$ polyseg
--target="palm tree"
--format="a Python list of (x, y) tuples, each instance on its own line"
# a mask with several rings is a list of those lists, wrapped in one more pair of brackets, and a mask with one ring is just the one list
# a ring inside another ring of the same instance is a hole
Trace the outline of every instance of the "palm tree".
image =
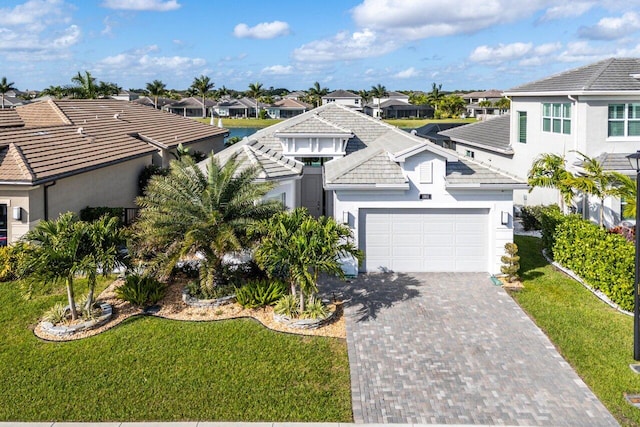
[(74, 277), (83, 270), (83, 239), (85, 231), (84, 226), (73, 213), (69, 212), (61, 215), (57, 220), (42, 220), (31, 230), (23, 236), (23, 241), (27, 243), (24, 247), (24, 251), (20, 267), (20, 276), (47, 283), (53, 283), (64, 282), (67, 290), (67, 297), (72, 319), (76, 320), (78, 316), (75, 303), (74, 290)]
[(382, 117), (382, 113), (380, 107), (381, 101), (380, 103), (381, 98), (386, 97), (389, 95), (387, 89), (383, 86), (379, 84), (376, 86), (372, 86), (372, 88), (370, 92), (371, 97), (373, 98), (377, 98), (377, 111), (378, 117)]
[(253, 241), (246, 233), (247, 226), (258, 220), (267, 219), (282, 208), (281, 203), (273, 200), (267, 201), (261, 200), (275, 184), (268, 182), (256, 182), (257, 169), (250, 167), (240, 169), (234, 158), (222, 166), (212, 156), (204, 173), (189, 156), (185, 156), (179, 161), (172, 161), (168, 176), (155, 176), (151, 179), (143, 196), (136, 199), (141, 208), (140, 216), (134, 227), (139, 243), (139, 248), (156, 253), (155, 265), (169, 272), (181, 257), (198, 253), (203, 256), (200, 269), (200, 287), (210, 292), (215, 286), (221, 270), (223, 256), (228, 253), (241, 250), (250, 246)]
[(628, 196), (628, 190), (631, 185), (630, 178), (617, 172), (605, 170), (600, 162), (578, 151), (574, 151), (582, 158), (582, 168), (584, 172), (574, 177), (573, 186), (578, 190), (586, 194), (597, 197), (600, 201), (599, 220), (599, 225), (603, 227), (604, 221), (604, 202), (607, 197), (621, 197)]
[(2, 79), (0, 79), (0, 86), (1, 104), (1, 108), (4, 109), (5, 107), (5, 94), (10, 91), (15, 89), (13, 85), (14, 85), (14, 82), (8, 82), (6, 77), (2, 77)]
[(61, 99), (66, 95), (67, 89), (61, 86), (56, 86), (52, 85), (40, 92), (40, 96), (51, 96), (57, 99)]
[(202, 117), (207, 117), (206, 110), (205, 100), (209, 93), (215, 85), (208, 76), (202, 75), (200, 77), (196, 77), (193, 82), (191, 86), (192, 91), (197, 95), (201, 96), (202, 102)]
[(427, 98), (429, 102), (434, 109), (434, 110), (438, 110), (438, 108), (445, 95), (441, 90), (442, 88), (442, 84), (437, 85), (434, 81), (432, 84), (432, 91), (427, 94)]
[(163, 96), (166, 92), (166, 85), (160, 80), (155, 79), (150, 83), (146, 83), (146, 89), (150, 95), (154, 97), (154, 108), (157, 109), (158, 97)]
[(126, 252), (121, 251), (120, 247), (124, 246), (125, 242), (125, 233), (119, 223), (119, 219), (115, 217), (104, 216), (95, 221), (84, 223), (84, 243), (81, 251), (82, 255), (82, 260), (79, 271), (85, 274), (88, 282), (89, 292), (85, 309), (89, 312), (93, 304), (96, 281), (97, 275), (101, 272), (105, 276), (112, 272), (117, 268), (126, 266), (128, 259)]
[(259, 107), (258, 106), (258, 98), (262, 95), (264, 94), (263, 84), (258, 82), (254, 83), (249, 84), (249, 90), (246, 92), (248, 97), (253, 98), (255, 99), (256, 107), (256, 118), (258, 118)]
[(79, 98), (90, 99), (96, 99), (98, 95), (96, 85), (96, 80), (89, 71), (85, 71), (84, 75), (78, 71), (77, 75), (71, 78), (71, 81), (76, 84), (76, 87), (72, 88), (75, 97)]
[(370, 92), (365, 90), (360, 90), (358, 93), (358, 94), (362, 100), (362, 102), (363, 106), (367, 104), (371, 101), (372, 97)]
[(353, 243), (351, 230), (346, 226), (338, 223), (332, 218), (322, 217), (314, 219), (305, 208), (297, 208), (289, 212), (282, 212), (267, 220), (256, 223), (251, 229), (252, 234), (260, 236), (260, 241), (255, 251), (256, 260), (271, 276), (284, 275), (290, 287), (291, 293), (294, 297), (299, 289), (300, 307), (304, 312), (305, 296), (312, 296), (318, 291), (317, 282), (320, 272), (345, 277), (338, 260), (340, 255), (350, 254), (361, 260), (362, 254)]
[(217, 97), (220, 99), (229, 96), (229, 90), (223, 85), (217, 92)]
[(328, 91), (328, 88), (322, 88), (319, 82), (316, 81), (312, 87), (307, 90), (307, 95), (314, 105), (315, 107), (319, 106), (323, 96), (327, 95)]
[(553, 188), (558, 190), (560, 197), (559, 202), (562, 212), (565, 212), (565, 207), (571, 204), (575, 194), (573, 185), (574, 181), (574, 176), (566, 168), (566, 161), (564, 157), (551, 153), (546, 153), (539, 156), (534, 162), (528, 174), (528, 183), (530, 187), (529, 193), (536, 187)]
[(501, 98), (495, 102), (495, 106), (500, 109), (501, 112), (509, 111), (511, 102), (508, 97), (503, 97)]
[(483, 112), (485, 116), (487, 113), (487, 108), (492, 107), (493, 105), (493, 104), (490, 100), (486, 100), (486, 99), (484, 100), (479, 102), (478, 105), (483, 108)]
[(465, 110), (465, 106), (466, 104), (463, 98), (458, 95), (452, 94), (442, 98), (439, 104), (440, 108), (440, 116), (449, 117), (457, 117), (461, 115)]

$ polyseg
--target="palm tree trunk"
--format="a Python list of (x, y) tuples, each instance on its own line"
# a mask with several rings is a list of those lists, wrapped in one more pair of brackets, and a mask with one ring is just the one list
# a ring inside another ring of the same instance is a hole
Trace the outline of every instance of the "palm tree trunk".
[(158, 96), (155, 96), (154, 99), (154, 109), (156, 109), (157, 111), (158, 107), (157, 109)]
[(304, 312), (305, 308), (305, 302), (304, 293), (301, 288), (300, 293), (300, 299), (299, 301), (300, 313)]
[(604, 198), (601, 198), (600, 208), (599, 219), (599, 224), (602, 228), (603, 225), (604, 219)]
[(3, 92), (1, 95), (1, 108), (4, 109), (5, 107), (5, 96)]
[(206, 111), (205, 98), (203, 95), (202, 100), (202, 105), (203, 103), (202, 112), (202, 118), (205, 118), (206, 116)]
[(75, 304), (73, 285), (73, 278), (74, 277), (70, 276), (66, 278), (66, 284), (68, 301), (72, 318), (72, 320), (76, 320), (78, 317), (77, 310)]

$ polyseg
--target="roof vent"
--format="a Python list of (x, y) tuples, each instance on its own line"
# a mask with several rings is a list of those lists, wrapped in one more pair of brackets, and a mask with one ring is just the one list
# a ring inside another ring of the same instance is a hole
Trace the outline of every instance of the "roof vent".
[(84, 133), (84, 129), (81, 127), (80, 126), (77, 130), (78, 135), (79, 134), (83, 134)]
[(640, 80), (640, 73), (633, 73), (629, 75), (631, 76), (630, 77), (634, 78), (635, 79)]
[(119, 119), (120, 115), (120, 113), (115, 113), (117, 114), (114, 114), (113, 118), (117, 120)]

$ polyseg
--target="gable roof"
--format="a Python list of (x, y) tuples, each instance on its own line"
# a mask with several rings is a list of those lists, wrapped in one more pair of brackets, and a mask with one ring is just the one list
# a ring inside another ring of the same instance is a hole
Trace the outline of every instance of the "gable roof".
[(640, 91), (640, 58), (610, 58), (604, 60), (557, 74), (507, 90), (504, 94), (509, 96), (530, 93), (584, 93)]
[(313, 108), (313, 106), (304, 102), (294, 99), (289, 98), (285, 98), (275, 102), (275, 103), (270, 106), (282, 109), (293, 109), (297, 110), (302, 109), (308, 110)]
[(626, 174), (630, 174), (631, 172), (636, 173), (635, 168), (632, 167), (630, 162), (627, 156), (632, 153), (603, 153), (595, 158), (602, 166), (604, 170), (615, 171)]
[[(202, 109), (203, 104), (201, 98), (197, 97), (188, 97), (177, 101), (175, 101), (166, 106), (169, 108), (185, 108)], [(215, 105), (215, 101), (205, 98), (205, 107), (210, 107)]]
[(495, 187), (500, 188), (504, 187), (517, 188), (528, 188), (528, 184), (520, 180), (505, 173), (491, 169), (476, 162), (466, 159), (461, 159), (456, 162), (447, 162), (446, 169), (446, 186), (449, 188), (460, 188)]
[(501, 98), (502, 96), (502, 91), (491, 89), (492, 90), (482, 91), (477, 91), (464, 94), (461, 95), (462, 99), (481, 98)]
[(349, 91), (343, 90), (337, 90), (332, 92), (331, 92), (326, 95), (322, 97), (322, 99), (329, 98), (360, 98), (360, 96), (353, 93)]
[(19, 127), (24, 127), (24, 122), (15, 109), (0, 109), (0, 128)]
[(482, 148), (504, 154), (514, 154), (513, 149), (510, 144), (510, 114), (505, 114), (483, 121), (476, 122), (442, 131), (440, 134), (448, 137), (452, 140), (458, 143)]

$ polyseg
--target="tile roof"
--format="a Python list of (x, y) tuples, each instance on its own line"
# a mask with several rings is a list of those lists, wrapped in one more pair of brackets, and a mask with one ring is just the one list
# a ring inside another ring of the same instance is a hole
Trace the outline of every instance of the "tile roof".
[[(334, 103), (331, 103), (259, 131), (217, 154), (216, 157), (223, 163), (234, 157), (242, 164), (252, 164), (260, 169), (260, 179), (280, 179), (296, 177), (302, 174), (303, 164), (291, 158), (282, 155), (282, 144), (277, 136), (288, 132), (335, 133), (336, 128), (352, 133), (347, 144), (347, 155), (324, 164), (325, 186), (384, 186), (400, 188), (406, 188), (408, 184), (399, 162), (393, 159), (424, 150), (429, 150), (455, 163), (459, 156), (454, 151), (445, 149), (364, 114)], [(453, 184), (494, 184), (501, 180), (501, 184), (520, 183), (514, 179), (504, 179), (505, 175), (493, 171), (480, 165), (467, 166), (464, 174), (453, 176)], [(206, 160), (199, 165), (206, 168)], [(481, 182), (484, 178), (489, 182)]]
[(569, 92), (573, 93), (583, 92), (640, 91), (640, 78), (636, 75), (640, 74), (640, 58), (611, 58), (570, 70), (513, 88), (504, 92), (508, 95), (534, 92)]
[(24, 122), (15, 109), (8, 109), (0, 109), (0, 129), (2, 128), (19, 127), (23, 127), (25, 123)]
[(62, 113), (53, 100), (49, 99), (50, 100), (45, 100), (34, 102), (24, 106), (17, 107), (16, 110), (25, 124), (25, 127), (38, 127), (47, 126), (68, 125), (73, 123)]
[(271, 105), (273, 107), (277, 107), (281, 109), (304, 109), (309, 110), (313, 108), (313, 106), (304, 102), (297, 100), (289, 98), (285, 98), (278, 101)]
[(504, 185), (526, 187), (526, 183), (505, 173), (498, 172), (487, 167), (471, 161), (461, 159), (456, 162), (447, 162), (446, 169), (446, 178), (447, 186), (455, 186), (459, 187), (472, 186), (470, 187), (493, 185), (500, 186)]
[(635, 168), (632, 167), (630, 162), (627, 156), (632, 153), (603, 153), (595, 158), (602, 166), (604, 170), (616, 171), (625, 173), (634, 172), (635, 174)]
[(326, 98), (360, 98), (360, 96), (349, 91), (343, 90), (336, 90), (322, 97), (323, 99)]
[[(202, 101), (201, 97), (190, 97), (186, 98), (174, 101), (167, 106), (169, 108), (202, 108)], [(217, 104), (216, 102), (210, 99), (205, 99), (205, 106), (210, 107)]]
[(513, 154), (513, 150), (510, 144), (510, 114), (505, 114), (493, 118), (453, 128), (440, 132), (440, 134), (448, 137), (452, 140), (456, 142), (506, 154)]
[(477, 98), (502, 98), (503, 91), (492, 89), (491, 90), (483, 91), (470, 92), (470, 93), (463, 94), (460, 96), (464, 99)]

